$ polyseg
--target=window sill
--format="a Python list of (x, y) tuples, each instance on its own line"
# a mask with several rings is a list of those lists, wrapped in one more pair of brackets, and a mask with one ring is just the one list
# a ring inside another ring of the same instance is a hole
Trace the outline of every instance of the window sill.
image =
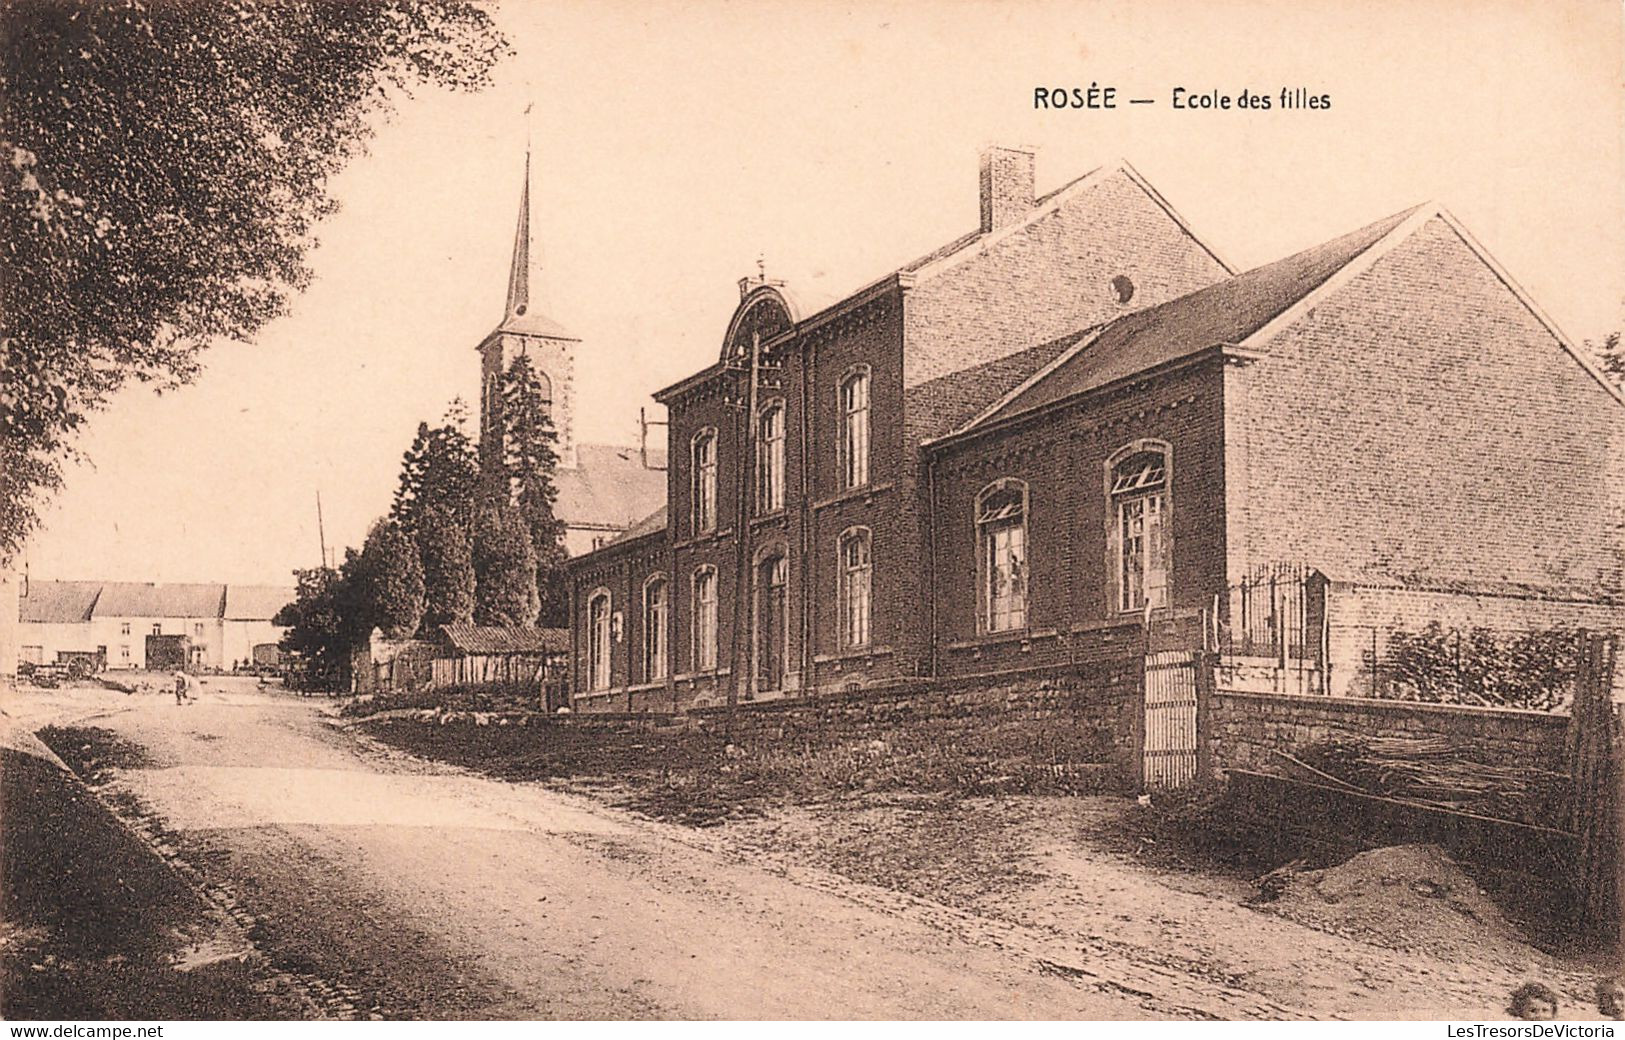
[(814, 655), (814, 663), (819, 664), (842, 663), (894, 655), (894, 648), (887, 646), (852, 647), (835, 653), (818, 654)]
[(848, 489), (814, 501), (812, 509), (817, 511), (855, 499), (863, 499), (866, 503), (873, 500), (875, 496), (891, 491), (894, 486), (892, 482), (883, 482), (878, 484), (872, 483)]
[(752, 528), (780, 523), (786, 520), (788, 513), (786, 509), (782, 507), (769, 512), (752, 518), (749, 523)]
[(683, 682), (692, 683), (714, 678), (723, 678), (728, 676), (732, 673), (728, 667), (712, 670), (708, 670), (677, 674), (673, 678), (673, 682)]
[(732, 536), (733, 532), (732, 528), (726, 528), (699, 535), (673, 543), (673, 549), (682, 549), (698, 547), (722, 541)]
[(1018, 629), (984, 634), (961, 640), (952, 641), (946, 644), (946, 649), (953, 651), (975, 651), (984, 648), (1013, 643), (1022, 644), (1022, 650), (1030, 649), (1031, 644), (1036, 641), (1059, 638), (1060, 632), (1052, 627), (1041, 629)]

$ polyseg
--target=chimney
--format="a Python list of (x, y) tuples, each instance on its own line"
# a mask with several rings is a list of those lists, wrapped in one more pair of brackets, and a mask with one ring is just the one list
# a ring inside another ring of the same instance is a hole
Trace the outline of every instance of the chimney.
[(1018, 222), (1032, 206), (1034, 201), (1034, 153), (1032, 149), (991, 146), (982, 151), (980, 162), (980, 186), (981, 230), (984, 234)]

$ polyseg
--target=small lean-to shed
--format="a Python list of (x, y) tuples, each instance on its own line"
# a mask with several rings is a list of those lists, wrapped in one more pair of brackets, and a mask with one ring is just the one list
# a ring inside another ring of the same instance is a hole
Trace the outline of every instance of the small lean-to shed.
[(534, 684), (539, 688), (556, 677), (567, 661), (569, 643), (568, 630), (518, 626), (478, 626), (470, 624), (442, 625), (439, 647), (433, 662), (433, 685), (517, 683)]

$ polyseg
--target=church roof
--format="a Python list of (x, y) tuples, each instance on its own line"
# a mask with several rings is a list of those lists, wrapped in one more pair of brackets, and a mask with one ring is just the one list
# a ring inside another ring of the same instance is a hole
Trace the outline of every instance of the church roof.
[(576, 449), (578, 465), (574, 468), (560, 468), (553, 474), (556, 491), (555, 515), (567, 525), (624, 528), (636, 523), (664, 504), (667, 491), (667, 475), (664, 469), (648, 469), (638, 448), (580, 443)]

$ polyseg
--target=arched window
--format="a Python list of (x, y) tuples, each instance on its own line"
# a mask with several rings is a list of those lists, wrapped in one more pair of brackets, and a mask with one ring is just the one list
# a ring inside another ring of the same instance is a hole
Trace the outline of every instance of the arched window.
[(759, 559), (755, 568), (754, 640), (757, 690), (777, 691), (783, 688), (788, 662), (788, 567), (785, 552), (781, 547), (770, 551)]
[(643, 591), (643, 644), (642, 667), (645, 681), (654, 681), (664, 679), (668, 671), (667, 636), (668, 612), (668, 596), (667, 581), (663, 575), (655, 575), (645, 583)]
[(695, 434), (691, 444), (691, 472), (692, 524), (694, 535), (715, 531), (717, 514), (717, 437), (715, 429), (707, 428)]
[(1108, 498), (1113, 527), (1111, 536), (1116, 607), (1120, 613), (1166, 607), (1168, 592), (1169, 509), (1168, 505), (1169, 471), (1167, 446), (1157, 442), (1137, 442), (1117, 454), (1108, 466)]
[(870, 641), (871, 595), (872, 583), (871, 534), (867, 528), (852, 528), (842, 534), (839, 543), (839, 600), (841, 644), (844, 648), (866, 647)]
[(783, 508), (785, 485), (785, 409), (782, 402), (772, 402), (760, 411), (757, 418), (756, 443), (756, 507), (758, 515), (770, 513)]
[(867, 367), (859, 367), (848, 373), (840, 384), (839, 395), (842, 426), (839, 443), (842, 489), (864, 486), (869, 482), (869, 423), (870, 375)]
[(717, 668), (718, 635), (717, 630), (717, 574), (715, 568), (708, 565), (696, 569), (693, 577), (692, 600), (694, 670), (699, 671), (711, 671)]
[(606, 690), (611, 686), (611, 597), (607, 590), (595, 591), (589, 600), (587, 624), (588, 632), (588, 688), (593, 691)]
[(1028, 564), (1027, 555), (1027, 486), (1019, 480), (1008, 479), (992, 483), (977, 496), (976, 521), (978, 544), (979, 617), (981, 632), (992, 633), (1024, 628), (1027, 623)]

